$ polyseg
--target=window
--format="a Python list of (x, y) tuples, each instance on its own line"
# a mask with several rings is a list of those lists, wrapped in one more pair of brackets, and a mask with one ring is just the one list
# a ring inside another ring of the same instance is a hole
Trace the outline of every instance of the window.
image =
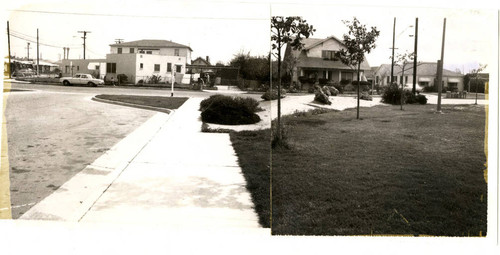
[(337, 60), (335, 56), (335, 51), (327, 50), (323, 50), (322, 53), (322, 58), (328, 60)]
[(152, 54), (152, 51), (146, 51), (146, 54)]
[(160, 70), (160, 65), (159, 64), (155, 64), (154, 66), (154, 70), (155, 72), (159, 72)]
[(118, 48), (118, 50), (117, 48), (118, 54), (122, 54), (122, 48)]
[(79, 71), (79, 66), (77, 66), (77, 71)]
[(106, 63), (106, 72), (109, 73), (116, 73), (116, 63)]
[(408, 76), (405, 76), (405, 83), (408, 83)]
[(179, 56), (179, 49), (174, 49), (174, 56)]
[(99, 65), (95, 65), (95, 70), (99, 70), (100, 66)]
[(171, 72), (172, 70), (172, 64), (171, 63), (167, 63), (167, 72)]
[(130, 48), (130, 53), (134, 53), (134, 48)]
[(179, 73), (181, 72), (182, 65), (176, 65), (176, 72)]
[(140, 63), (140, 69), (143, 69), (143, 63)]
[(70, 71), (69, 72), (70, 68), (69, 70), (70, 67), (66, 65), (65, 68), (65, 73), (69, 73)]
[(377, 76), (376, 77), (376, 82), (375, 80), (376, 84), (379, 84), (379, 78), (381, 77)]
[(140, 53), (144, 54), (146, 52), (143, 50), (139, 50), (139, 54)]
[(387, 84), (391, 83), (390, 82), (390, 77), (387, 76), (387, 77), (386, 81), (387, 79)]

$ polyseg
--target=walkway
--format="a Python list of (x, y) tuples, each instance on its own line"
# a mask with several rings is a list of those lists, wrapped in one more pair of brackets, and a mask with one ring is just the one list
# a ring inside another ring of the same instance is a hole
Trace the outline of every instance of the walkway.
[(201, 123), (198, 109), (201, 99), (191, 98), (170, 116), (162, 113), (157, 114), (139, 128), (51, 195), (38, 204), (25, 214), (21, 219), (42, 219), (87, 222), (104, 222), (154, 224), (159, 224), (177, 228), (251, 228), (256, 229), (260, 228), (250, 195), (245, 187), (246, 183), (243, 176), (228, 134), (212, 133), (200, 133)]

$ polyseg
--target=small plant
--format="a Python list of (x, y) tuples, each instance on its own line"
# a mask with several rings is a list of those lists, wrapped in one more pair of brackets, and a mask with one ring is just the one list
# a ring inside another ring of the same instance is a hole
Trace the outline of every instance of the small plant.
[(156, 84), (160, 83), (161, 79), (161, 76), (159, 75), (154, 75), (149, 78), (149, 83), (152, 84)]
[[(263, 99), (267, 101), (278, 99), (278, 93), (277, 89), (272, 89), (274, 90), (269, 90), (264, 93), (261, 97)], [(287, 97), (286, 96), (286, 91), (283, 89), (281, 89), (281, 98)]]
[(127, 75), (123, 74), (118, 74), (117, 76), (118, 82), (119, 84), (126, 83), (128, 82), (128, 78)]

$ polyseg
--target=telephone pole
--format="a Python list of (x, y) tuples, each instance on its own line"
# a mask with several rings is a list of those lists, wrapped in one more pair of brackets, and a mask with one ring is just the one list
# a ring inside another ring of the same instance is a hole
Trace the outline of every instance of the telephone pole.
[(391, 67), (391, 79), (390, 77), (391, 85), (394, 81), (394, 74), (393, 76), (394, 70), (394, 58), (395, 42), (395, 33), (396, 21), (396, 17), (394, 17), (393, 34), (393, 40), (392, 51), (392, 55), (391, 62), (392, 60)]
[(444, 61), (443, 63), (444, 57), (445, 37), (446, 22), (446, 18), (444, 18), (443, 28), (442, 43), (441, 54), (441, 58), (439, 62), (438, 63), (438, 71), (439, 69), (438, 76), (438, 95), (437, 112), (440, 113), (441, 113), (441, 103), (442, 85), (442, 81), (443, 69)]
[(30, 42), (27, 42), (27, 48), (26, 46), (27, 52), (27, 59), (29, 62), (29, 56)]
[(11, 59), (10, 42), (10, 34), (9, 21), (7, 21), (7, 26), (8, 42), (8, 53), (9, 65), (8, 67), (9, 79), (13, 78), (11, 76)]
[(37, 72), (36, 72), (38, 76), (39, 74), (39, 60), (40, 56), (39, 49), (39, 30), (37, 27)]
[(83, 59), (85, 59), (86, 42), (86, 34), (88, 33), (92, 33), (89, 31), (78, 31), (78, 33), (83, 33), (83, 38), (82, 36), (83, 40)]
[(415, 21), (415, 32), (414, 51), (413, 70), (413, 83), (412, 94), (415, 95), (416, 93), (416, 86), (417, 80), (416, 82), (417, 76), (417, 53), (418, 35), (418, 16)]

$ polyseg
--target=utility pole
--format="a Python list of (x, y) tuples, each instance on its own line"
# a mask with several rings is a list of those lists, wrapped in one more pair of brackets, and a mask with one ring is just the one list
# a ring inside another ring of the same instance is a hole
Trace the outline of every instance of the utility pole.
[(413, 71), (413, 83), (412, 94), (415, 95), (416, 93), (417, 74), (417, 53), (418, 35), (418, 16), (415, 21), (415, 35), (414, 48), (414, 52)]
[(438, 97), (437, 112), (440, 113), (441, 113), (441, 103), (442, 85), (442, 81), (443, 67), (444, 53), (445, 39), (446, 19), (445, 17), (444, 19), (443, 28), (442, 43), (441, 54), (441, 58), (439, 62), (438, 63), (438, 71), (439, 69), (438, 76)]
[(27, 59), (29, 62), (29, 56), (30, 42), (27, 42), (27, 49), (26, 47), (27, 51)]
[(40, 73), (39, 72), (39, 55), (40, 57), (39, 48), (39, 30), (37, 27), (37, 73), (36, 71), (38, 77)]
[(10, 79), (12, 78), (11, 73), (11, 59), (10, 42), (10, 34), (9, 21), (7, 21), (7, 26), (8, 42), (8, 53), (9, 64), (8, 68), (9, 78)]
[(396, 17), (394, 17), (393, 34), (393, 39), (392, 52), (392, 56), (391, 61), (392, 59), (391, 68), (391, 79), (390, 77), (391, 85), (394, 81), (394, 74), (393, 76), (394, 70), (394, 58), (395, 42), (395, 33), (396, 21)]
[(83, 42), (83, 59), (85, 59), (85, 55), (86, 43), (86, 34), (88, 33), (92, 33), (89, 31), (78, 31), (78, 33), (83, 33), (83, 37), (82, 37), (84, 41)]

